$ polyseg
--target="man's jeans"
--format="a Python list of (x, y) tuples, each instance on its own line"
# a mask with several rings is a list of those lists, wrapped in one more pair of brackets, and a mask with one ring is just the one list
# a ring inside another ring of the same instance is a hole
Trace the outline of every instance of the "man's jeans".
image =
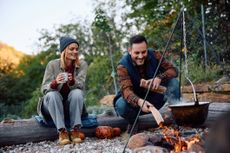
[[(121, 97), (120, 98), (119, 97), (115, 103), (115, 109), (118, 114), (119, 115), (125, 119), (131, 124), (134, 122), (139, 110), (139, 107), (134, 107)], [(179, 102), (180, 97), (179, 88), (179, 83), (177, 79), (175, 77), (167, 82), (162, 84), (163, 86), (167, 87), (167, 90), (164, 96), (164, 101), (161, 105), (156, 107), (158, 109), (159, 109), (164, 105), (166, 101), (170, 104), (175, 104), (178, 100)], [(140, 116), (147, 113), (141, 112)], [(152, 100), (154, 98), (153, 96)], [(152, 102), (150, 101), (149, 101), (150, 103)], [(151, 97), (150, 98), (151, 100)]]

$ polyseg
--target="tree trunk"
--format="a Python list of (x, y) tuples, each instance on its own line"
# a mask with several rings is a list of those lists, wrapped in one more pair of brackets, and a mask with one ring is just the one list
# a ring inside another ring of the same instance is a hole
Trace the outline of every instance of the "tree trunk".
[[(10, 120), (0, 123), (0, 146), (10, 145), (17, 144), (21, 144), (29, 142), (37, 142), (47, 140), (53, 140), (57, 139), (58, 135), (57, 134), (56, 128), (50, 128), (44, 127), (37, 123), (37, 121), (33, 118), (29, 119), (19, 120)], [(209, 113), (206, 122), (201, 126), (210, 126), (218, 117), (220, 115), (230, 110), (230, 103), (211, 103), (209, 107)], [(127, 123), (123, 118), (115, 116), (111, 116), (103, 117), (101, 116), (97, 118), (99, 126), (105, 126), (103, 125), (114, 127), (119, 127), (123, 131), (126, 129)], [(138, 123), (139, 123), (139, 130), (144, 130), (150, 128), (154, 128), (158, 127), (157, 123), (156, 122), (151, 114), (147, 114), (147, 115), (140, 116)], [(174, 121), (171, 112), (166, 108), (164, 108), (160, 110), (160, 111), (165, 121), (165, 125), (168, 125), (174, 123)], [(91, 137), (95, 136), (95, 128), (82, 128), (81, 131), (82, 131), (87, 135), (85, 136)]]

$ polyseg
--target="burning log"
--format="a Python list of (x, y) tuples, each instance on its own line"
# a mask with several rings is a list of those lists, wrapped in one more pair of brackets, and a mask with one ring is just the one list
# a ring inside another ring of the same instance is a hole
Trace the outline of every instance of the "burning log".
[(170, 128), (166, 126), (161, 127), (163, 128), (162, 135), (163, 133), (164, 138), (170, 145), (174, 146), (174, 152), (178, 153), (176, 152), (186, 151), (190, 149), (192, 145), (200, 141), (201, 140), (201, 136), (198, 134), (188, 137), (189, 138), (182, 137), (182, 135), (179, 130), (178, 130), (174, 128)]
[[(194, 150), (203, 152), (204, 141), (202, 141), (204, 137), (204, 129), (198, 131), (198, 129), (195, 133), (191, 133), (188, 137), (187, 133), (185, 136), (183, 131), (189, 129), (183, 128), (178, 129), (174, 126), (161, 126), (163, 127), (153, 129), (151, 132), (147, 133), (139, 133), (131, 137), (128, 143), (128, 147), (133, 150), (136, 151), (149, 150), (153, 150), (157, 149), (158, 151), (161, 150), (168, 150), (165, 152), (170, 152), (172, 151), (176, 153), (190, 150), (191, 152)], [(196, 145), (196, 149), (194, 149), (195, 147)], [(154, 146), (152, 147), (149, 146)]]

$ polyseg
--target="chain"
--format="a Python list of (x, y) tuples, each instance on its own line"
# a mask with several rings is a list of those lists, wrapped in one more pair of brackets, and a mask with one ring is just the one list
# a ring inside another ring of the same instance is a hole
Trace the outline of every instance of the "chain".
[(184, 9), (182, 13), (183, 25), (183, 41), (184, 45), (183, 43), (184, 46), (182, 50), (184, 52), (184, 56), (185, 60), (184, 59), (185, 63), (184, 67), (185, 73), (185, 78), (189, 81), (191, 85), (193, 90), (193, 94), (195, 102), (198, 102), (194, 86), (191, 80), (189, 79), (188, 74), (188, 68), (187, 57), (187, 53), (188, 49), (187, 51), (186, 36), (186, 29), (185, 20), (185, 16)]
[(185, 14), (183, 9), (182, 16), (183, 22), (182, 20), (183, 24), (183, 39), (184, 47), (182, 51), (184, 52), (185, 63), (184, 68), (185, 66), (185, 75), (188, 76), (188, 68), (187, 57), (187, 53), (188, 49), (187, 51), (186, 37), (186, 31), (185, 18)]

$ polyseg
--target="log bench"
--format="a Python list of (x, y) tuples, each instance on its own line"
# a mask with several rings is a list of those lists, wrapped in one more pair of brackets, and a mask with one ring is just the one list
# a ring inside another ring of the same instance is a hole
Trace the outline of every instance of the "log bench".
[[(21, 144), (29, 142), (37, 142), (47, 140), (54, 140), (58, 138), (58, 134), (57, 133), (56, 128), (50, 128), (42, 126), (33, 118), (28, 119), (18, 120), (11, 120), (7, 122), (0, 122), (0, 146), (10, 145), (17, 144)], [(217, 120), (220, 115), (229, 111), (230, 111), (230, 103), (218, 103), (214, 102), (210, 104), (208, 116), (205, 122), (202, 126), (208, 127)], [(120, 127), (123, 132), (128, 124), (124, 119), (120, 117), (114, 116), (105, 116), (103, 117), (101, 116), (97, 118), (99, 126), (107, 125), (113, 127)], [(140, 116), (139, 121), (139, 130), (145, 130), (149, 128), (154, 128), (158, 126), (151, 114)], [(174, 121), (172, 115), (168, 108), (164, 108), (160, 110), (160, 111), (165, 121), (165, 125), (169, 125), (175, 122)], [(85, 133), (87, 137), (91, 137), (95, 136), (95, 128), (84, 128), (80, 129)]]

